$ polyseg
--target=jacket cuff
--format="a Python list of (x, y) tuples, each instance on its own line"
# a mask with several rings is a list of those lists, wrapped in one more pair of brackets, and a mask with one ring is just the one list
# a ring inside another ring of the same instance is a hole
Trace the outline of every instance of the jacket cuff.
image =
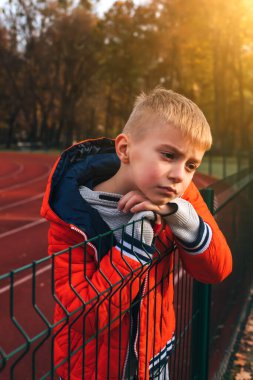
[(195, 242), (198, 236), (199, 228), (200, 224), (198, 215), (196, 211), (192, 205), (188, 202), (180, 198), (176, 198), (171, 204), (174, 208), (175, 211), (169, 215), (164, 217), (165, 221), (170, 227), (173, 233), (177, 238), (181, 239), (185, 242), (190, 243)]
[(199, 222), (200, 222), (198, 234), (195, 240), (191, 243), (187, 242), (182, 239), (178, 238), (176, 239), (181, 247), (183, 248), (183, 250), (193, 255), (199, 254), (204, 252), (209, 246), (212, 239), (212, 231), (209, 225), (205, 222), (203, 220), (200, 216), (199, 218)]
[(138, 240), (126, 233), (124, 233), (120, 242), (117, 243), (116, 247), (120, 252), (121, 250), (122, 254), (144, 265), (151, 262), (155, 250), (154, 246), (150, 246)]

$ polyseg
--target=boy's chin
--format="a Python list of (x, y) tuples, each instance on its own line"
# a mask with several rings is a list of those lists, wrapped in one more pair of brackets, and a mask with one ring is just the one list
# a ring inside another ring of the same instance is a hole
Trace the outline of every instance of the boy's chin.
[(165, 199), (160, 200), (156, 199), (157, 200), (152, 200), (152, 204), (153, 203), (158, 206), (163, 206), (167, 204), (168, 203), (173, 202), (174, 199), (176, 199), (176, 195), (175, 197), (173, 196), (171, 197), (169, 197)]

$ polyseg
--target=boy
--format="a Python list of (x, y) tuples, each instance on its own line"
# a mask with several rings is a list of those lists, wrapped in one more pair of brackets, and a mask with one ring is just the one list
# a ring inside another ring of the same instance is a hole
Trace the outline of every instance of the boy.
[[(207, 283), (216, 283), (223, 280), (231, 271), (232, 265), (231, 254), (226, 241), (192, 181), (193, 176), (212, 140), (209, 126), (203, 114), (195, 104), (179, 94), (163, 89), (155, 89), (149, 95), (142, 94), (137, 98), (133, 111), (122, 132), (114, 141), (105, 138), (80, 142), (66, 150), (56, 163), (50, 176), (42, 208), (42, 215), (52, 222), (49, 232), (49, 254), (54, 253), (87, 240), (92, 240), (65, 253), (55, 256), (55, 289), (57, 300), (54, 319), (58, 324), (54, 343), (55, 359), (58, 374), (63, 380), (98, 379), (169, 379), (167, 362), (174, 343), (175, 319), (173, 305), (173, 247), (175, 242), (185, 270), (198, 280)], [(69, 314), (68, 320), (59, 324)]]

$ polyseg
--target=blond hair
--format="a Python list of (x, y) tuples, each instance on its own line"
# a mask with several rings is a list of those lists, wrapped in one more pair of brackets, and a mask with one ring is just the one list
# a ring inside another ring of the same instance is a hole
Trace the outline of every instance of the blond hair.
[(163, 88), (156, 88), (148, 94), (142, 93), (136, 98), (133, 110), (123, 130), (123, 133), (129, 133), (139, 138), (144, 135), (146, 130), (145, 125), (145, 121), (150, 113), (156, 114), (160, 117), (167, 123), (174, 127), (179, 129), (186, 138), (189, 139), (189, 142), (204, 150), (209, 150), (212, 144), (212, 137), (209, 125), (203, 113), (194, 102), (179, 94), (171, 90), (167, 90)]

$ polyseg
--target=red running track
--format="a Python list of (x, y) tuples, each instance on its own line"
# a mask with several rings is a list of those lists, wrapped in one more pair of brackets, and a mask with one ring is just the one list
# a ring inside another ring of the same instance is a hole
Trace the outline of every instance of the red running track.
[[(47, 256), (47, 238), (48, 224), (40, 216), (40, 209), (43, 195), (49, 173), (57, 156), (52, 154), (0, 152), (0, 255), (0, 275), (11, 271)], [(52, 318), (54, 301), (52, 295), (51, 270), (51, 263), (49, 259), (45, 264), (41, 264), (36, 267), (36, 276), (32, 276), (32, 269), (28, 269), (14, 275), (14, 285), (12, 291), (10, 285), (10, 277), (2, 281), (0, 291), (1, 318), (0, 331), (1, 340), (0, 344), (6, 354), (8, 354), (27, 341), (14, 323), (14, 318), (25, 331), (30, 339), (47, 327), (35, 310), (32, 289), (36, 287), (36, 304), (38, 309), (46, 317), (49, 324), (53, 322)], [(5, 369), (0, 375), (0, 380), (6, 380), (10, 378), (10, 366), (17, 360), (21, 358), (20, 354), (25, 353), (24, 357), (13, 366), (13, 378), (19, 380), (28, 380), (32, 379), (31, 369), (32, 363), (36, 362), (36, 379), (38, 379), (50, 369), (50, 356), (51, 338), (43, 343), (42, 338), (38, 340), (42, 345), (38, 347), (38, 341), (28, 349), (26, 354), (24, 350), (14, 355), (6, 365)], [(198, 174), (195, 181), (199, 187), (203, 187), (212, 182), (211, 178)], [(36, 277), (36, 285), (31, 281)], [(37, 354), (32, 357), (33, 351)]]
[[(47, 237), (48, 225), (45, 220), (40, 217), (40, 209), (49, 173), (56, 158), (56, 154), (49, 154), (6, 152), (0, 152), (0, 271), (1, 275), (28, 264), (47, 256)], [(1, 339), (0, 345), (7, 355), (26, 342), (13, 321), (13, 317), (26, 332), (31, 339), (46, 327), (35, 311), (32, 299), (32, 269), (14, 275), (14, 285), (11, 292), (10, 278), (1, 281), (0, 295), (1, 313), (0, 335)], [(48, 320), (52, 322), (53, 299), (48, 297), (51, 286), (49, 272), (49, 265), (39, 267), (36, 273), (36, 302), (40, 310), (47, 316)], [(29, 352), (18, 365), (13, 367), (13, 379), (28, 380), (32, 379), (30, 368), (32, 359)], [(6, 380), (11, 378), (10, 367), (20, 356), (24, 351), (24, 349), (9, 361), (4, 371), (0, 373), (0, 379)], [(43, 352), (44, 346), (40, 352), (41, 360), (37, 367), (41, 374), (45, 360), (48, 361), (48, 353)]]
[(6, 153), (0, 152), (0, 245), (0, 274), (10, 271), (47, 255), (47, 235), (48, 225), (40, 216), (40, 209), (43, 195), (49, 173), (56, 158), (56, 155), (29, 153)]

